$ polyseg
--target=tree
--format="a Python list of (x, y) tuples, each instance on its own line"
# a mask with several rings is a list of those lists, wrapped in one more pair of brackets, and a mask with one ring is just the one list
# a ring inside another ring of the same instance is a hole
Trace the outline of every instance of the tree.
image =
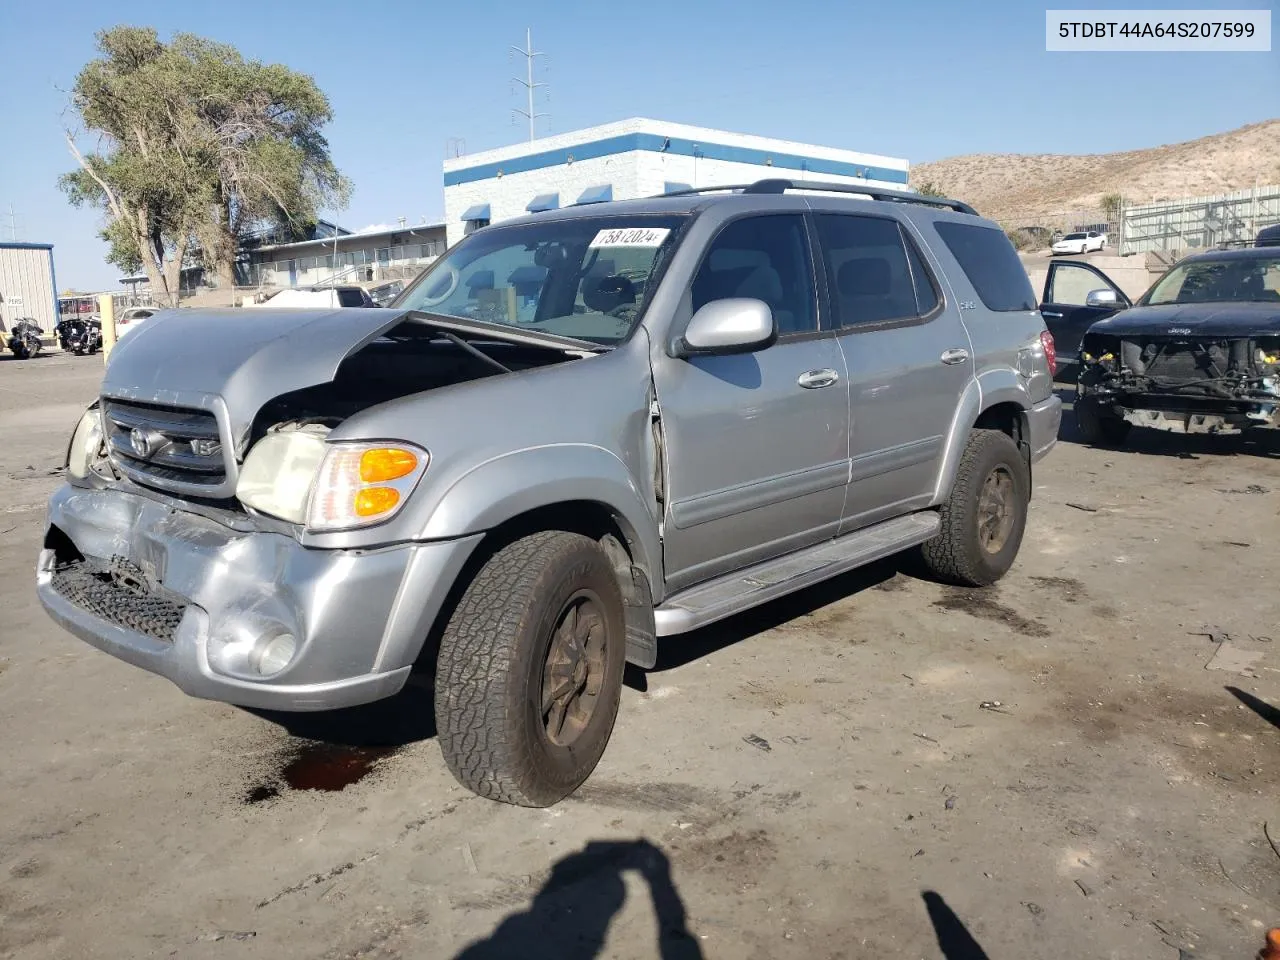
[(933, 181), (925, 181), (916, 187), (916, 191), (923, 196), (934, 197), (944, 197), (945, 195), (943, 191), (939, 189)]
[(1122, 205), (1122, 196), (1118, 193), (1110, 193), (1103, 196), (1100, 201), (1106, 220), (1110, 223), (1114, 223), (1118, 220)]
[(101, 152), (82, 153), (69, 131), (66, 140), (80, 168), (63, 176), (60, 183), (73, 205), (90, 205), (103, 210), (108, 221), (103, 233), (111, 247), (110, 261), (120, 266), (138, 262), (150, 280), (154, 296), (163, 303), (177, 304), (181, 267), (202, 205), (207, 202), (207, 178), (197, 159), (184, 152), (183, 101), (180, 72), (152, 30), (122, 27), (98, 34), (98, 48), (104, 56), (88, 63), (78, 76), (71, 99), (85, 127), (98, 133)]
[(83, 152), (69, 131), (66, 140), (80, 167), (60, 180), (72, 204), (93, 206), (103, 211), (107, 222), (101, 236), (110, 244), (109, 261), (128, 270), (143, 269), (160, 301), (176, 304), (182, 267), (190, 251), (197, 250), (205, 269), (225, 285), (233, 285), (237, 246), (246, 233), (264, 223), (292, 224), (313, 220), (321, 207), (344, 203), (350, 188), (332, 162), (321, 128), (332, 118), (329, 104), (312, 79), (282, 66), (246, 61), (234, 48), (182, 33), (164, 45), (153, 28), (118, 27), (98, 33), (98, 48), (102, 56), (89, 62), (78, 75), (71, 101), (85, 129), (97, 134), (99, 151)]
[(214, 162), (213, 205), (197, 231), (207, 270), (212, 264), (222, 286), (234, 285), (235, 254), (241, 240), (255, 227), (271, 224), (293, 228), (316, 221), (320, 208), (345, 205), (351, 187), (333, 163), (321, 128), (333, 118), (329, 102), (311, 78), (280, 65), (246, 61), (233, 47), (182, 34), (174, 39), (173, 49), (192, 65), (198, 92), (197, 113), (201, 152)]

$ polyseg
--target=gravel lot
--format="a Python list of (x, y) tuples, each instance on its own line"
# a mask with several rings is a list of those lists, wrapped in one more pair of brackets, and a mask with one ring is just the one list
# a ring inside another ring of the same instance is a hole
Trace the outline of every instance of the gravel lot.
[(1143, 436), (1119, 453), (1073, 443), (1069, 416), (1061, 445), (1036, 472), (1030, 525), (1016, 569), (992, 591), (951, 591), (884, 563), (664, 646), (660, 669), (631, 677), (612, 744), (596, 774), (576, 796), (551, 810), (525, 810), (476, 799), (453, 783), (434, 745), (429, 691), (412, 688), (393, 702), (337, 716), (267, 716), (187, 698), (168, 683), (99, 653), (53, 626), (34, 600), (33, 573), (43, 514), (70, 431), (101, 377), (101, 357), (0, 362), (0, 956), (20, 958), (607, 957), (633, 958), (1024, 957), (1224, 958), (1252, 956), (1280, 914), (1280, 603), (1280, 445)]

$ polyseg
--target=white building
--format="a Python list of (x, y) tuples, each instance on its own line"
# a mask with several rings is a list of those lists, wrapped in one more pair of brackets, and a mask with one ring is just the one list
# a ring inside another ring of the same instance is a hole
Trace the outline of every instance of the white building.
[[(0, 242), (0, 333), (11, 331), (14, 321), (26, 318), (33, 320), (44, 332), (47, 338), (51, 337), (59, 318), (52, 244), (12, 241)], [(5, 337), (0, 339), (0, 350), (4, 349)]]
[(646, 119), (630, 119), (446, 160), (444, 164), (445, 223), (449, 245), (479, 226), (537, 211), (583, 203), (658, 195), (680, 189), (746, 183), (768, 178), (827, 181), (906, 190), (910, 164), (902, 159)]

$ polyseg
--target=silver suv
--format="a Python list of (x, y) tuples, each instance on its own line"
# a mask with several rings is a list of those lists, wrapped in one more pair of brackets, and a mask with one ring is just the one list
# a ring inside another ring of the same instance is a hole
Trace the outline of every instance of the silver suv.
[(415, 669), (434, 679), (434, 708), (443, 756), (458, 780), (482, 796), (523, 805), (552, 805), (585, 781), (605, 749), (619, 705), (624, 662), (653, 667), (658, 639), (679, 635), (896, 552), (916, 547), (934, 575), (956, 584), (988, 585), (1010, 569), (1024, 533), (1033, 464), (1054, 446), (1061, 408), (1052, 391), (1054, 353), (1027, 277), (1002, 230), (959, 201), (776, 179), (739, 187), (557, 210), (476, 231), (449, 251), (385, 309), (161, 311), (112, 353), (99, 400), (83, 417), (69, 446), (67, 483), (52, 496), (38, 594), (54, 619), (93, 645), (171, 680), (189, 694), (259, 708), (325, 711), (397, 694)]

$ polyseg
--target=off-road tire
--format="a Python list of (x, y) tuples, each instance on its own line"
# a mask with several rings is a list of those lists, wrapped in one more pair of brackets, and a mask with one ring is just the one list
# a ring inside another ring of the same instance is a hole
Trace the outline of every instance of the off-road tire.
[[(1021, 450), (1006, 433), (990, 429), (974, 429), (962, 453), (953, 487), (941, 510), (941, 529), (938, 535), (920, 547), (922, 561), (929, 572), (943, 582), (965, 586), (987, 586), (1000, 579), (1014, 563), (1025, 529), (1029, 497), (1029, 471)], [(1003, 468), (1012, 480), (1013, 494), (1011, 499), (1012, 525), (999, 552), (989, 553), (982, 544), (979, 533), (979, 500), (988, 477), (999, 468)]]
[[(438, 737), (446, 764), (459, 782), (482, 797), (523, 806), (548, 807), (573, 792), (593, 772), (611, 735), (620, 699), (625, 656), (624, 602), (615, 572), (603, 549), (588, 537), (561, 531), (544, 531), (527, 536), (502, 548), (484, 563), (464, 591), (441, 636), (435, 683), (435, 708)], [(583, 590), (598, 598), (605, 631), (602, 681), (588, 724), (569, 747), (553, 743), (546, 732), (542, 709), (543, 671), (552, 636), (567, 604)]]
[(1105, 408), (1095, 400), (1089, 397), (1078, 397), (1074, 405), (1074, 413), (1079, 436), (1086, 443), (1093, 446), (1110, 447), (1119, 447), (1123, 445), (1133, 425)]

